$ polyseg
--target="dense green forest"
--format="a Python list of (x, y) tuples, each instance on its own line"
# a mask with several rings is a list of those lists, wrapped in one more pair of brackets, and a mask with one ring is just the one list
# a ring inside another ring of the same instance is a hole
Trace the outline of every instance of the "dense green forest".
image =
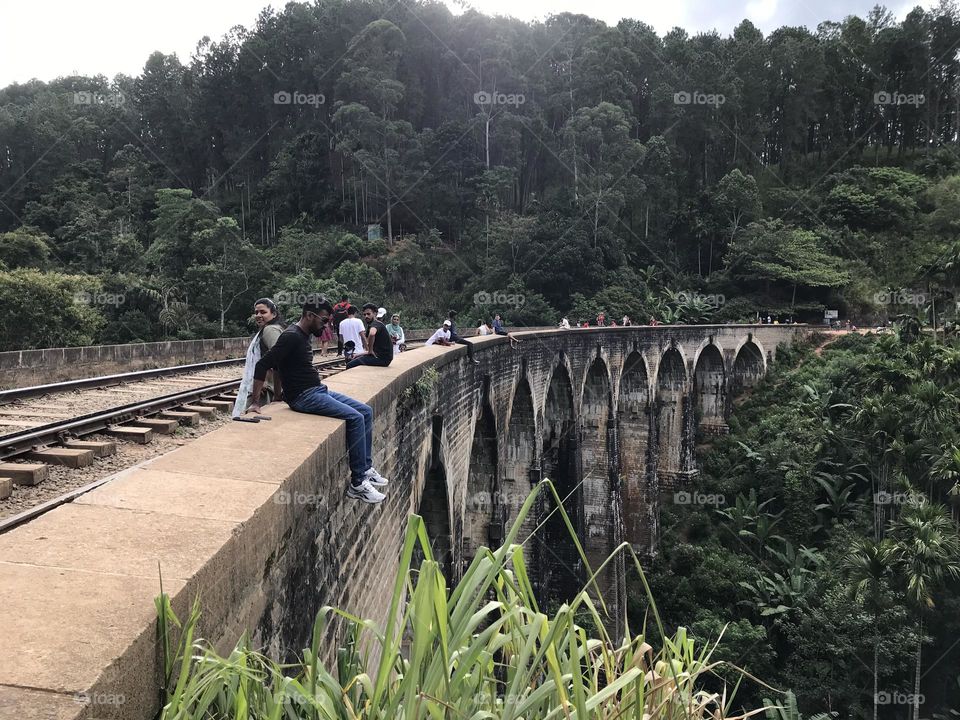
[(951, 2), (895, 20), (885, 9), (808, 29), (786, 26), (765, 35), (746, 19), (727, 37), (674, 30), (661, 37), (640, 20), (623, 20), (614, 28), (583, 15), (560, 14), (534, 24), (468, 12), (456, 17), (440, 3), (322, 0), (263, 12), (253, 28), (237, 27), (220, 40), (202, 39), (189, 60), (154, 52), (138, 77), (66, 77), (0, 89), (0, 297), (24, 310), (0, 321), (2, 348), (244, 333), (253, 298), (277, 294), (289, 309), (303, 293), (347, 293), (403, 311), (408, 325), (427, 325), (452, 306), (474, 317), (500, 311), (512, 325), (554, 323), (565, 313), (575, 322), (597, 314), (676, 322), (748, 320), (761, 316), (818, 320), (826, 307), (863, 323), (906, 312), (939, 320), (952, 320), (960, 199), (958, 57), (960, 14)]
[[(909, 718), (914, 699), (921, 698), (919, 718), (956, 718), (960, 707), (960, 552), (957, 524), (960, 506), (960, 345), (887, 334), (866, 336), (848, 335), (824, 348), (820, 357), (809, 346), (781, 352), (774, 370), (732, 414), (730, 435), (705, 445), (697, 494), (705, 502), (664, 506), (662, 553), (648, 572), (660, 612), (670, 627), (685, 626), (702, 642), (723, 635), (719, 655), (779, 689), (792, 689), (804, 714), (833, 711), (841, 718), (874, 718), (874, 696), (880, 718)], [(630, 594), (635, 625), (644, 619), (643, 588), (635, 578)], [(749, 707), (770, 692), (746, 681), (737, 700)]]

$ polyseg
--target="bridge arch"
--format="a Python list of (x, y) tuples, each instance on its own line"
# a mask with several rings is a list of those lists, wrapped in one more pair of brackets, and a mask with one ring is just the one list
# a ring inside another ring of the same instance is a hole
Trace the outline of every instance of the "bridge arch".
[(727, 381), (722, 348), (710, 338), (698, 351), (694, 365), (693, 394), (696, 414), (701, 428), (707, 432), (721, 432), (726, 426), (725, 421), (727, 413)]
[[(515, 387), (507, 423), (506, 440), (504, 447), (502, 470), (503, 479), (499, 498), (506, 530), (510, 529), (520, 509), (536, 482), (535, 475), (540, 475), (537, 467), (536, 418), (533, 394), (527, 376), (521, 375), (519, 383)], [(537, 515), (532, 511), (522, 526), (519, 539), (526, 542), (525, 555), (532, 558), (531, 546), (536, 542), (530, 535), (536, 527)]]
[[(608, 367), (598, 352), (586, 371), (580, 406), (581, 434), (580, 448), (583, 508), (584, 546), (590, 566), (594, 570), (599, 567), (612, 551), (614, 538), (610, 530), (614, 525), (612, 521), (613, 491), (611, 480), (614, 423), (611, 381)], [(601, 592), (605, 598), (611, 598), (613, 587), (609, 587), (613, 575), (608, 571), (598, 579)]]
[(620, 378), (618, 398), (617, 415), (624, 530), (624, 538), (639, 551), (651, 552), (658, 534), (658, 498), (654, 482), (655, 478), (652, 468), (651, 430), (653, 417), (651, 410), (651, 391), (647, 364), (641, 352), (633, 351), (626, 358)]
[[(449, 486), (446, 459), (448, 455), (445, 448), (446, 441), (442, 416), (434, 415), (432, 425), (433, 431), (424, 444), (427, 452), (420, 455), (423, 459), (417, 485), (421, 489), (418, 497), (414, 497), (416, 504), (415, 512), (423, 518), (427, 534), (430, 539), (432, 552), (449, 582), (455, 582), (459, 575), (455, 563), (456, 544), (453, 539), (458, 535), (462, 536), (462, 532), (456, 533), (458, 529), (453, 519), (453, 508)], [(419, 565), (420, 558), (415, 558), (414, 564)]]
[(655, 397), (657, 412), (657, 436), (656, 469), (659, 490), (669, 490), (676, 486), (680, 473), (685, 470), (688, 464), (689, 444), (690, 439), (686, 430), (688, 410), (686, 399), (688, 383), (686, 359), (680, 346), (674, 345), (664, 351), (659, 360), (656, 374)]
[(495, 415), (485, 392), (476, 414), (468, 468), (463, 527), (463, 538), (462, 555), (464, 569), (472, 561), (480, 547), (489, 544), (491, 528), (494, 522), (496, 507), (495, 497), (499, 487), (497, 470), (499, 451)]
[[(561, 358), (551, 373), (544, 404), (541, 438), (541, 455), (542, 475), (552, 481), (567, 513), (578, 533), (582, 536), (582, 496), (579, 485), (578, 450), (573, 389), (570, 373), (565, 358)], [(555, 510), (554, 500), (545, 497), (540, 509), (545, 519), (541, 538), (536, 542), (536, 554), (541, 572), (541, 594), (545, 600), (566, 600), (581, 587), (581, 563), (562, 517)]]
[(737, 394), (745, 389), (753, 386), (766, 372), (767, 366), (765, 353), (759, 342), (750, 334), (747, 338), (739, 343), (735, 351), (735, 356), (732, 367), (730, 384), (732, 393)]

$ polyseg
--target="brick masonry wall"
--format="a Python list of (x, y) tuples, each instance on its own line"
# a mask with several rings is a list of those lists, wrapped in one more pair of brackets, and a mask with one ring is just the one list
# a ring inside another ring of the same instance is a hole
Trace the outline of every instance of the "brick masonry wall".
[(6, 389), (45, 384), (69, 380), (184, 364), (241, 357), (245, 355), (250, 338), (220, 338), (216, 339), (60, 348), (0, 352), (0, 387)]

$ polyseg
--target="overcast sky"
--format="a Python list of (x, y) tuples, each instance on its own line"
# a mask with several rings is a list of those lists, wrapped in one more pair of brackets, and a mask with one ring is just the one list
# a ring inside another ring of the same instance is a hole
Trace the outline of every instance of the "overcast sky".
[[(268, 0), (40, 0), (6, 0), (0, 25), (0, 87), (34, 78), (47, 81), (69, 74), (138, 75), (151, 51), (175, 53), (186, 63), (200, 38), (206, 35), (216, 39), (237, 24), (251, 27)], [(745, 17), (765, 31), (784, 25), (805, 25), (812, 30), (823, 20), (840, 20), (851, 13), (865, 16), (876, 0), (470, 0), (470, 5), (487, 14), (511, 14), (524, 20), (539, 19), (553, 13), (568, 11), (587, 14), (614, 25), (621, 17), (632, 17), (648, 23), (662, 34), (679, 25), (692, 33), (714, 29), (725, 35)], [(888, 6), (900, 19), (917, 3), (929, 8), (930, 1), (891, 0)], [(460, 12), (456, 0), (445, 0), (454, 12)]]

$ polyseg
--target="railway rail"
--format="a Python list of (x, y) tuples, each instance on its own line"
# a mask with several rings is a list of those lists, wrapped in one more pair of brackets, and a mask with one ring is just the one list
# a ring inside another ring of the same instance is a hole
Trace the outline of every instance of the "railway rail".
[[(218, 411), (227, 412), (231, 407), (242, 378), (236, 377), (157, 396), (47, 423), (0, 436), (0, 462), (26, 457), (43, 459), (43, 453), (49, 453), (52, 464), (65, 463), (71, 456), (64, 457), (57, 454), (69, 451), (71, 442), (96, 434), (132, 435), (140, 443), (151, 437), (152, 428), (147, 426), (154, 419), (171, 430), (181, 423), (196, 424), (201, 413), (212, 415)], [(71, 489), (67, 492), (39, 503), (19, 513), (0, 519), (0, 533), (12, 529), (107, 482), (109, 477)], [(98, 379), (106, 381), (100, 386), (92, 379), (45, 385), (48, 394), (59, 391), (95, 388), (118, 384), (118, 375)], [(344, 369), (343, 358), (320, 359), (314, 363), (323, 379)], [(206, 364), (179, 366), (192, 370), (225, 365), (226, 360)], [(0, 477), (17, 466), (6, 461), (0, 465)], [(143, 371), (125, 375), (136, 381), (144, 379)], [(32, 388), (23, 388), (26, 398), (39, 397)], [(14, 391), (7, 391), (7, 403), (22, 399), (14, 397)], [(175, 375), (174, 368), (164, 368), (165, 375)], [(76, 452), (94, 452), (90, 449)]]

